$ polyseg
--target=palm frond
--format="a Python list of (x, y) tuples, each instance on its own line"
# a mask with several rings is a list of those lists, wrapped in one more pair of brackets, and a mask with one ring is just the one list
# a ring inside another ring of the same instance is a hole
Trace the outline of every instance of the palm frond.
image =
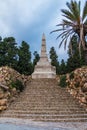
[[(78, 21), (76, 22), (80, 23), (80, 0), (78, 3), (75, 1), (71, 0), (70, 4), (68, 1), (66, 4), (69, 10), (70, 14), (72, 14), (73, 18), (72, 16), (73, 20), (74, 21)], [(67, 18), (68, 18), (68, 17), (67, 16)]]
[(66, 2), (66, 4), (70, 11), (72, 12), (72, 8), (71, 4), (72, 3)]
[(62, 24), (58, 24), (55, 26), (62, 26), (62, 27), (68, 24), (71, 25), (75, 24), (71, 21), (70, 21), (63, 19), (62, 22)]
[(66, 36), (65, 34), (65, 36), (62, 40), (59, 45), (59, 49), (64, 42), (65, 46), (64, 48), (66, 48), (67, 41), (70, 36), (73, 32), (69, 33), (68, 32)]
[(62, 14), (63, 12), (62, 16), (63, 16), (70, 20), (71, 22), (74, 18), (74, 15), (69, 11), (65, 9), (61, 9)]
[(66, 39), (64, 43), (64, 48), (66, 51), (66, 47), (67, 41), (68, 39)]
[(87, 15), (87, 1), (86, 1), (83, 9), (82, 20), (83, 21)]
[(65, 24), (61, 23), (63, 24), (58, 24), (55, 26), (63, 26)]
[(64, 38), (63, 38), (59, 45), (59, 49), (64, 41), (65, 39), (66, 41), (66, 37)]
[(80, 1), (78, 4), (76, 1), (72, 1), (71, 4), (72, 8), (72, 12), (74, 16), (74, 20), (78, 22), (79, 24), (80, 22)]
[(70, 30), (66, 30), (61, 33), (57, 36), (56, 41), (60, 36), (62, 38), (69, 34), (70, 32), (74, 32), (73, 31), (71, 28)]
[(57, 29), (50, 32), (50, 34), (54, 32), (62, 31), (66, 30), (63, 28), (61, 29)]
[(68, 30), (64, 35), (63, 34), (61, 38), (63, 38), (69, 36), (73, 33), (73, 30)]
[(75, 24), (73, 22), (63, 19), (63, 24), (66, 25), (73, 26)]
[(57, 36), (56, 40), (67, 32), (67, 30), (61, 33)]

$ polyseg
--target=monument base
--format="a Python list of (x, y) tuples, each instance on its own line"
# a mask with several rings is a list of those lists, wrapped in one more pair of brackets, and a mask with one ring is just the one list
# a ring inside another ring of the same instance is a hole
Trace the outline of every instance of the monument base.
[(51, 79), (55, 78), (56, 78), (56, 77), (55, 73), (49, 72), (50, 73), (44, 72), (40, 72), (38, 73), (33, 73), (32, 76), (33, 80), (34, 79), (47, 78), (53, 78)]
[(39, 61), (35, 67), (35, 69), (32, 75), (32, 79), (45, 78), (56, 78), (56, 68), (49, 63), (50, 62), (45, 62), (45, 65), (44, 65)]

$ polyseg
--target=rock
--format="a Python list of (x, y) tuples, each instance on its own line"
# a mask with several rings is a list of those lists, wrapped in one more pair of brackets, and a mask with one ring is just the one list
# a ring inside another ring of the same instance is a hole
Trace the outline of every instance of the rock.
[(0, 106), (8, 105), (7, 104), (7, 99), (0, 99)]
[(4, 89), (8, 90), (10, 88), (6, 86), (1, 83), (0, 82), (0, 87), (2, 87)]
[(9, 99), (7, 98), (11, 96), (11, 95), (9, 91), (4, 94), (4, 98)]
[(87, 95), (87, 92), (85, 92), (85, 95)]
[(87, 102), (87, 95), (84, 96), (86, 100)]
[(19, 95), (19, 91), (16, 91), (16, 88), (13, 88), (12, 84), (13, 82), (13, 85), (16, 80), (20, 80), (24, 86), (26, 86), (28, 81), (29, 83), (31, 80), (31, 76), (29, 76), (21, 75), (20, 73), (13, 69), (8, 67), (9, 66), (3, 66), (5, 67), (0, 67), (0, 111), (4, 110), (8, 107), (5, 107), (11, 103), (11, 102), (15, 101), (15, 100), (18, 96)]
[(0, 106), (0, 111), (8, 109), (7, 108), (7, 106)]
[(4, 98), (4, 93), (0, 93), (0, 99)]
[(15, 89), (14, 87), (11, 91), (12, 95), (16, 95), (17, 93), (16, 87)]
[(77, 93), (74, 89), (73, 89), (71, 89), (70, 94), (74, 96), (74, 98)]
[(81, 97), (83, 98), (80, 98), (80, 102), (83, 103), (87, 103), (85, 97)]
[(10, 103), (14, 102), (16, 98), (17, 97), (13, 97), (10, 99)]
[(71, 73), (69, 74), (67, 74), (66, 78), (67, 77), (66, 81), (68, 86), (68, 89), (67, 89), (70, 94), (72, 94), (72, 96), (79, 100), (80, 104), (82, 104), (84, 108), (84, 105), (86, 106), (85, 108), (87, 108), (87, 70), (87, 66), (84, 66), (84, 67), (76, 69), (76, 70), (72, 72), (74, 74), (73, 78), (69, 78), (71, 77)]
[(84, 92), (87, 92), (87, 81), (82, 88), (83, 93)]

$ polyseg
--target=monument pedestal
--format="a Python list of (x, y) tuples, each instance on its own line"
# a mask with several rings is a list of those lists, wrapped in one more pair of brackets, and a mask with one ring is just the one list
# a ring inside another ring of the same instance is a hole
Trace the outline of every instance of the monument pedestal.
[(55, 78), (55, 67), (51, 66), (37, 66), (35, 67), (35, 71), (32, 75), (33, 80), (34, 79), (39, 78)]
[(33, 79), (42, 78), (55, 78), (56, 76), (56, 68), (50, 64), (50, 61), (49, 63), (48, 58), (46, 52), (46, 41), (45, 36), (43, 33), (42, 40), (41, 54), (39, 62), (37, 62), (37, 65), (36, 65), (33, 73), (32, 76)]

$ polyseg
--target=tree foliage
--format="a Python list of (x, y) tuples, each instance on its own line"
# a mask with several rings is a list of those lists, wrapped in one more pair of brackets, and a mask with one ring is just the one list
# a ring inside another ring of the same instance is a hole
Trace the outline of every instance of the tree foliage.
[(34, 54), (33, 65), (34, 66), (35, 66), (39, 60), (40, 58), (39, 53), (38, 55), (37, 51), (34, 51), (33, 56)]
[(59, 66), (58, 57), (56, 51), (54, 47), (51, 47), (50, 50), (49, 54), (50, 52), (51, 65), (55, 66), (56, 67), (56, 71), (57, 75), (59, 71)]
[(7, 65), (14, 68), (16, 63), (17, 57), (17, 52), (18, 48), (17, 50), (17, 45), (14, 38), (12, 37), (7, 37), (9, 38), (4, 38), (3, 41), (0, 41), (0, 66), (1, 66), (5, 65), (3, 66)]
[(1, 37), (0, 40), (0, 66), (6, 66), (6, 65), (11, 67), (13, 68), (22, 74), (28, 75), (32, 73), (33, 71), (33, 66), (31, 60), (31, 55), (30, 48), (29, 44), (24, 41), (22, 42), (20, 46), (17, 46), (17, 44), (15, 40), (15, 38), (11, 37), (6, 37), (8, 38), (4, 38), (3, 41)]
[(79, 55), (79, 46), (77, 42), (77, 37), (75, 36), (73, 36), (71, 40), (72, 48), (71, 50), (71, 47), (69, 47), (68, 52), (69, 57), (67, 61), (67, 72), (70, 72), (76, 69), (77, 68), (82, 67), (80, 66), (85, 65), (85, 61), (83, 51), (83, 47), (81, 50), (81, 58)]
[[(83, 47), (83, 49), (87, 55), (87, 46), (86, 42), (87, 28), (87, 1), (85, 1), (85, 4), (83, 8), (83, 10), (81, 13), (81, 4), (80, 0), (78, 3), (76, 0), (71, 0), (71, 1), (66, 3), (67, 9), (61, 9), (62, 14), (64, 18), (62, 21), (62, 23), (58, 24), (57, 27), (59, 27), (59, 28), (51, 32), (51, 33), (54, 32), (60, 32), (60, 33), (57, 38), (57, 40), (60, 36), (61, 37), (61, 41), (59, 45), (60, 48), (62, 44), (64, 44), (64, 48), (66, 48), (66, 44), (68, 43), (71, 44), (72, 37), (75, 35), (76, 35), (78, 39), (79, 50), (80, 56), (81, 54), (81, 47)], [(87, 60), (87, 57), (85, 57), (85, 60)]]
[[(13, 68), (22, 74), (29, 75), (31, 75), (34, 69), (35, 64), (36, 65), (40, 58), (39, 54), (37, 52), (36, 50), (33, 54), (34, 56), (33, 63), (31, 60), (31, 53), (29, 44), (27, 42), (23, 41), (22, 42), (19, 47), (18, 44), (16, 42), (15, 38), (11, 37), (9, 37), (2, 39), (0, 36), (0, 66), (6, 66), (6, 65), (11, 67)], [(85, 65), (84, 58), (83, 48), (82, 50), (81, 48), (81, 54), (82, 58), (80, 58), (79, 53), (79, 47), (78, 40), (76, 35), (74, 35), (71, 40), (72, 49), (71, 50), (71, 46), (69, 46), (68, 51), (69, 58), (68, 59), (66, 63), (65, 63), (63, 59), (60, 64), (58, 60), (58, 56), (54, 47), (51, 47), (49, 52), (50, 54), (51, 64), (56, 67), (56, 74), (65, 74), (72, 71), (77, 68), (83, 66), (81, 65)]]
[(18, 63), (18, 69), (21, 74), (23, 74), (27, 75), (31, 74), (32, 68), (31, 61), (31, 57), (30, 46), (24, 41), (22, 41), (21, 45), (18, 50), (18, 60), (19, 58)]
[(60, 69), (60, 74), (66, 74), (67, 73), (66, 66), (66, 62), (65, 64), (64, 59), (61, 60)]

